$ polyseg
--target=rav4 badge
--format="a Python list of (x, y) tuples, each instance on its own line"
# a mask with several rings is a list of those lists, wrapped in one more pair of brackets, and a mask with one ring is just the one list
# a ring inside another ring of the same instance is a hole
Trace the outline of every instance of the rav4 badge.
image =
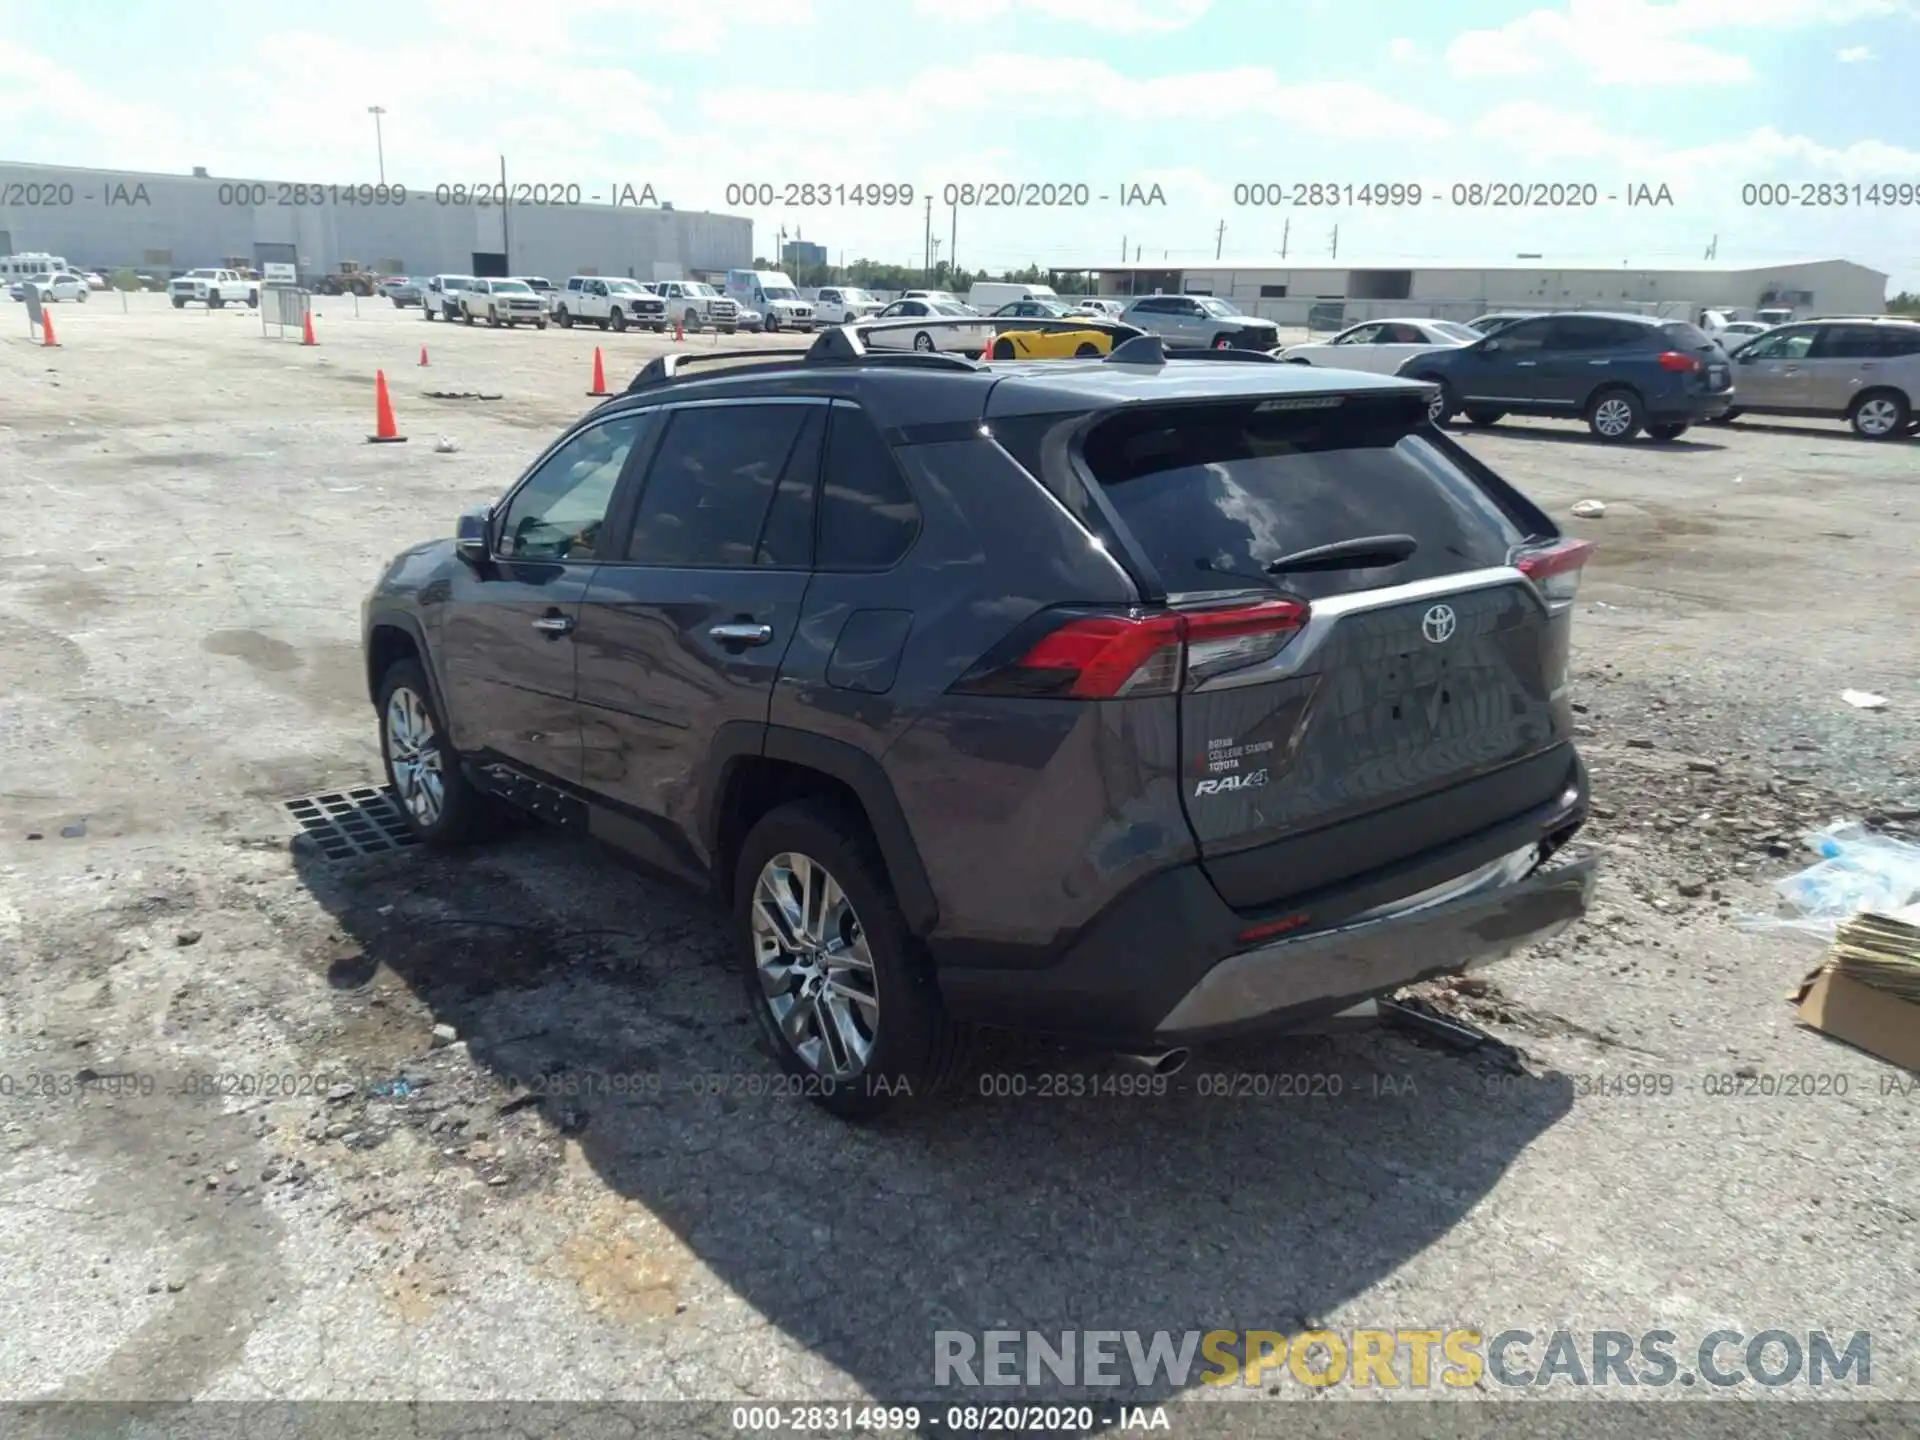
[(1269, 772), (1265, 769), (1245, 773), (1198, 781), (1194, 793), (1194, 797), (1223, 793), (1264, 786), (1268, 783)]

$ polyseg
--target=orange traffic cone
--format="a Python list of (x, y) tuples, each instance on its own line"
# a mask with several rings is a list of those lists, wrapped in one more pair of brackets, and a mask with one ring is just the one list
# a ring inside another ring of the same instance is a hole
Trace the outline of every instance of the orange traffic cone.
[(311, 312), (309, 311), (303, 316), (303, 336), (302, 345), (311, 346), (317, 345)]
[(369, 443), (391, 443), (404, 442), (407, 438), (398, 432), (384, 371), (376, 371), (376, 433), (368, 437)]
[(593, 377), (592, 382), (593, 388), (587, 393), (589, 397), (603, 397), (611, 394), (606, 385), (601, 347), (596, 347), (594, 353)]
[(675, 322), (674, 335), (676, 342), (684, 340), (684, 321), (677, 318)]
[(418, 363), (419, 367), (429, 367), (429, 362), (427, 347), (422, 346)]
[(983, 362), (991, 360), (994, 345), (997, 339), (997, 332), (990, 333), (980, 353), (979, 359)]
[(42, 347), (58, 347), (59, 343), (56, 338), (50, 309), (42, 309)]

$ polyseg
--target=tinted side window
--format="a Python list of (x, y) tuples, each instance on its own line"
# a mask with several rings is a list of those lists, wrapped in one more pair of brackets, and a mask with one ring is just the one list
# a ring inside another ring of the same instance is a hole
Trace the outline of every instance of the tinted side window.
[(1546, 340), (1550, 326), (1557, 322), (1535, 320), (1516, 322), (1499, 330), (1497, 334), (1499, 353), (1507, 354), (1536, 352), (1542, 348)]
[(503, 558), (578, 561), (598, 559), (599, 533), (618, 480), (635, 441), (650, 417), (645, 412), (620, 417), (582, 430), (558, 448), (512, 496), (499, 522), (494, 548)]
[(1812, 346), (1816, 332), (1809, 328), (1778, 331), (1756, 340), (1742, 351), (1743, 358), (1775, 360), (1797, 360), (1805, 357)]
[(1821, 330), (1812, 351), (1812, 358), (1841, 359), (1867, 358), (1880, 353), (1877, 328), (1868, 326), (1826, 326)]
[(778, 568), (809, 568), (813, 562), (815, 522), (822, 453), (828, 411), (825, 405), (804, 407), (806, 419), (793, 446), (762, 528), (754, 560), (757, 565)]
[(858, 408), (836, 404), (833, 409), (825, 462), (819, 533), (819, 569), (885, 569), (904, 557), (919, 532), (920, 516), (897, 462), (872, 421)]
[(1896, 357), (1920, 354), (1920, 327), (1898, 326), (1886, 326), (1877, 328), (1878, 342), (1878, 354), (1884, 357)]
[(748, 405), (684, 408), (673, 413), (647, 475), (627, 552), (628, 561), (663, 567), (729, 568), (752, 566), (766, 512), (810, 406)]
[(1621, 322), (1594, 318), (1569, 316), (1553, 320), (1546, 349), (1563, 351), (1604, 349), (1644, 341), (1651, 332), (1646, 328)]

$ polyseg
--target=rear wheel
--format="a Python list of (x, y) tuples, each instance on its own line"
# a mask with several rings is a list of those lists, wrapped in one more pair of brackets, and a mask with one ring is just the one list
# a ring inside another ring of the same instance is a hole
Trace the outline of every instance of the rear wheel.
[(573, 323), (573, 316), (562, 306), (557, 311), (555, 317), (562, 328), (571, 328)]
[(995, 342), (992, 349), (992, 358), (996, 360), (1011, 360), (1016, 357), (1013, 342), (1007, 339), (1000, 339)]
[(250, 308), (258, 308), (259, 304), (259, 293), (257, 289), (249, 291), (247, 301)]
[(1076, 357), (1097, 357), (1102, 353), (1097, 345), (1090, 342), (1081, 342), (1077, 347), (1075, 353)]
[(1677, 438), (1691, 428), (1689, 423), (1672, 423), (1668, 424), (1652, 425), (1647, 426), (1647, 433), (1652, 439), (1662, 442), (1669, 442)]
[(868, 1117), (937, 1089), (958, 1068), (961, 1033), (948, 1019), (924, 956), (910, 932), (886, 878), (885, 866), (863, 824), (841, 810), (808, 800), (780, 807), (763, 817), (747, 836), (735, 866), (732, 908), (745, 985), (757, 1026), (781, 1063), (825, 1109), (849, 1118)]
[(1629, 390), (1614, 388), (1600, 391), (1590, 403), (1586, 416), (1591, 433), (1605, 443), (1622, 443), (1631, 441), (1644, 425), (1644, 408), (1638, 396)]
[(176, 296), (172, 298), (172, 304), (175, 309), (184, 309), (187, 302), (184, 298)]
[(1907, 429), (1912, 413), (1908, 399), (1898, 391), (1884, 389), (1866, 392), (1855, 403), (1848, 418), (1855, 433), (1864, 439), (1883, 440), (1903, 434)]
[(217, 291), (209, 294), (208, 303), (209, 308), (215, 309), (224, 308), (224, 298), (219, 295)]
[(1469, 409), (1466, 414), (1466, 418), (1471, 425), (1485, 427), (1494, 425), (1504, 418), (1505, 412), (1480, 409)]
[(437, 712), (424, 672), (416, 661), (406, 659), (389, 668), (382, 680), (379, 703), (381, 749), (389, 781), (408, 828), (425, 844), (437, 848), (455, 848), (479, 837), (487, 801), (466, 781), (443, 720)]

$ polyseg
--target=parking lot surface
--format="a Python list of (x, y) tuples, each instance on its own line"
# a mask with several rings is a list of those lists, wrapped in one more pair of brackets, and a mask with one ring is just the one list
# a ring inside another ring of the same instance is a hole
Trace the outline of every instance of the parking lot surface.
[[(1521, 1050), (1519, 1069), (1387, 1031), (1260, 1041), (1202, 1054), (1159, 1098), (1084, 1094), (1047, 1076), (1100, 1075), (1107, 1061), (1021, 1041), (987, 1041), (962, 1091), (877, 1128), (850, 1127), (779, 1091), (744, 1013), (717, 916), (588, 844), (530, 830), (453, 859), (404, 848), (336, 862), (302, 841), (288, 802), (382, 784), (358, 633), (359, 602), (389, 554), (496, 496), (583, 407), (597, 344), (615, 389), (673, 337), (449, 328), (375, 301), (318, 300), (315, 347), (265, 335), (253, 311), (175, 312), (153, 295), (56, 308), (60, 348), (30, 343), (17, 312), (0, 353), (0, 1076), (0, 1312), (37, 1319), (0, 1348), (0, 1396), (15, 1398), (848, 1398), (931, 1394), (935, 1330), (1414, 1328), (1871, 1331), (1874, 1396), (1916, 1398), (1913, 1276), (1920, 1272), (1920, 1095), (1890, 1066), (1796, 1026), (1786, 997), (1819, 951), (1733, 922), (1800, 863), (1799, 830), (1875, 814), (1897, 832), (1920, 816), (1920, 442), (1865, 444), (1837, 425), (1740, 422), (1659, 445), (1600, 446), (1580, 426), (1520, 421), (1462, 435), (1472, 449), (1599, 548), (1578, 603), (1575, 677), (1605, 869), (1593, 914), (1561, 939), (1427, 998)], [(375, 369), (385, 370), (406, 445), (372, 445)], [(1826, 1076), (1806, 1095), (1734, 1079)], [(690, 336), (687, 348), (805, 342)], [(1847, 688), (1888, 697), (1878, 712), (1842, 703)], [(1580, 499), (1604, 501), (1604, 519), (1566, 519)]]

